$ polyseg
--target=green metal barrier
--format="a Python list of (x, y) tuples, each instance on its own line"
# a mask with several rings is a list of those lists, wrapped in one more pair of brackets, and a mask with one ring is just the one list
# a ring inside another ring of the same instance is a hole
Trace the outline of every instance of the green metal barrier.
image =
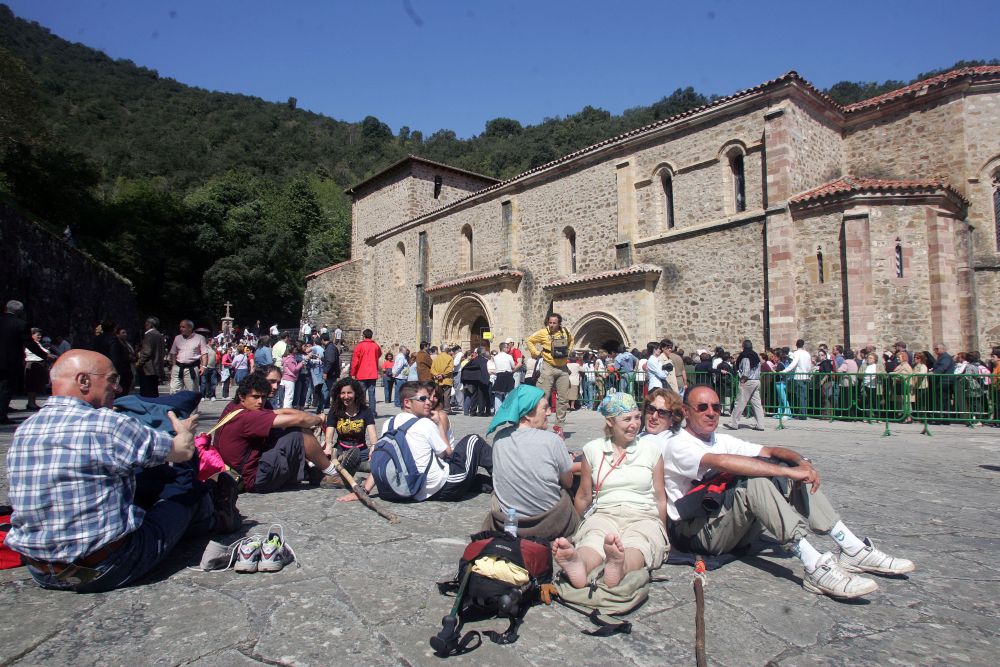
[(761, 373), (762, 401), (766, 414), (781, 420), (811, 418), (816, 419), (898, 423), (963, 423), (971, 426), (981, 423), (998, 423), (998, 384), (993, 377), (976, 374), (951, 375), (879, 373), (873, 374), (815, 373), (801, 374), (793, 373)]
[[(830, 421), (860, 421), (885, 424), (884, 435), (891, 435), (889, 423), (924, 423), (926, 434), (931, 435), (927, 425), (952, 423), (973, 426), (980, 424), (1000, 425), (1000, 383), (995, 376), (976, 374), (945, 375), (929, 374), (874, 373), (872, 374), (762, 372), (760, 379), (761, 402), (766, 415), (778, 419), (780, 429), (788, 419), (818, 419)], [(629, 374), (601, 371), (581, 372), (580, 407), (595, 409), (609, 391), (627, 391), (642, 405), (646, 394), (644, 373), (638, 372)], [(738, 400), (740, 389), (738, 375), (714, 372), (688, 372), (688, 388), (702, 383), (712, 386), (720, 396), (724, 415), (728, 416)], [(753, 417), (748, 405), (743, 416)]]

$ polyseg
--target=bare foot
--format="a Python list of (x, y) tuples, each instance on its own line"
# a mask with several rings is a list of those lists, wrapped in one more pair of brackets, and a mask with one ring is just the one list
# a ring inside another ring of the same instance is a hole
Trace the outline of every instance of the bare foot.
[(353, 492), (344, 496), (337, 498), (336, 502), (350, 502), (358, 500), (358, 496)]
[(552, 544), (552, 553), (555, 560), (562, 570), (570, 584), (576, 588), (583, 588), (587, 583), (587, 573), (586, 568), (577, 551), (570, 541), (563, 537), (559, 537)]
[(604, 579), (606, 586), (613, 587), (620, 583), (624, 575), (625, 555), (624, 548), (619, 535), (615, 533), (609, 533), (605, 537), (604, 544), (605, 560)]

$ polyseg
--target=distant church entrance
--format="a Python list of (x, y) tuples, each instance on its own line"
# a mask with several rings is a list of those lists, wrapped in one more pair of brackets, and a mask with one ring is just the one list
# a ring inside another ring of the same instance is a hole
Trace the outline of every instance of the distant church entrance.
[(484, 304), (475, 295), (465, 295), (456, 299), (449, 307), (444, 318), (444, 339), (450, 343), (456, 343), (467, 349), (482, 346), (489, 348), (491, 341), (484, 338), (484, 334), (491, 332), (491, 327)]
[(614, 317), (604, 313), (593, 313), (584, 317), (576, 325), (574, 348), (597, 351), (603, 349), (610, 353), (617, 353), (625, 349), (629, 342), (620, 323)]

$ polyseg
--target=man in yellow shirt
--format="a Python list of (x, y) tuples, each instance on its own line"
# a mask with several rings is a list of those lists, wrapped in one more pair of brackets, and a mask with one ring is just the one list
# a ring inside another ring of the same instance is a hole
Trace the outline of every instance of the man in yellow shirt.
[(563, 430), (568, 404), (568, 396), (570, 389), (569, 372), (567, 368), (568, 357), (572, 349), (573, 337), (562, 325), (562, 316), (554, 313), (547, 316), (545, 328), (539, 330), (527, 338), (527, 348), (532, 357), (541, 360), (541, 369), (537, 386), (545, 392), (545, 398), (548, 403), (553, 386), (556, 391), (557, 408), (556, 423), (553, 429), (560, 437), (564, 437)]
[(430, 370), (432, 380), (439, 385), (445, 387), (445, 403), (443, 407), (446, 411), (450, 411), (450, 396), (453, 385), (453, 380), (454, 362), (453, 358), (448, 352), (448, 348), (444, 347), (438, 352), (436, 347), (431, 347), (430, 352), (432, 359)]

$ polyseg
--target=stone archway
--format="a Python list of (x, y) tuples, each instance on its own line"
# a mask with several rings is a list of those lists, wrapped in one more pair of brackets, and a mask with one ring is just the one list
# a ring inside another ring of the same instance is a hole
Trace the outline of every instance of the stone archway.
[(630, 340), (620, 322), (614, 317), (606, 313), (596, 312), (587, 315), (577, 323), (574, 335), (574, 345), (575, 349), (605, 350), (611, 353), (616, 353), (631, 345)]
[(464, 294), (455, 298), (447, 309), (443, 319), (443, 337), (446, 342), (460, 345), (465, 349), (480, 345), (489, 346), (489, 341), (483, 338), (483, 333), (493, 330), (486, 305), (476, 294)]

